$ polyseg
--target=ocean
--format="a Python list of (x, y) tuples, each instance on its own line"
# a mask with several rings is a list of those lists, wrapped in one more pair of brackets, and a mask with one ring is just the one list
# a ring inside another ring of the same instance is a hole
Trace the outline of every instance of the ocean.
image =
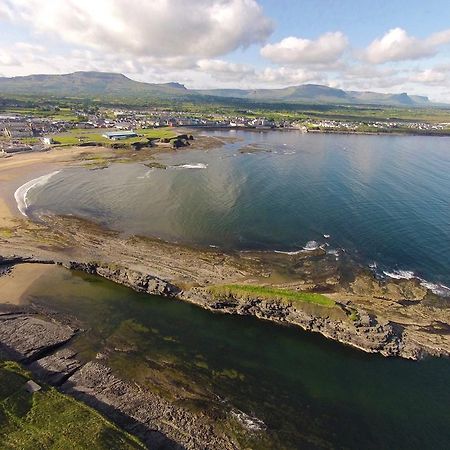
[(184, 149), (157, 156), (157, 161), (167, 168), (149, 168), (140, 163), (114, 164), (102, 170), (72, 167), (27, 183), (17, 195), (19, 207), (24, 214), (36, 214), (46, 212), (76, 215), (125, 233), (157, 237), (173, 242), (211, 246), (227, 249), (244, 249), (295, 252), (314, 242), (329, 249), (347, 252), (363, 264), (369, 265), (381, 275), (399, 278), (419, 277), (438, 293), (449, 295), (450, 281), (450, 139), (442, 137), (318, 134), (304, 134), (293, 131), (224, 131), (203, 132), (227, 140), (224, 146), (209, 150)]

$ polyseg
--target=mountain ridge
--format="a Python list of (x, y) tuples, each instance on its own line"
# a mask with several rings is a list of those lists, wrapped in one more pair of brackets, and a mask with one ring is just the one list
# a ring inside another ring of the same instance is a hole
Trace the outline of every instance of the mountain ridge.
[(186, 99), (193, 98), (200, 99), (223, 98), (262, 102), (271, 102), (275, 101), (291, 103), (341, 104), (345, 105), (370, 104), (396, 106), (433, 106), (432, 102), (426, 96), (409, 95), (405, 93), (391, 94), (366, 91), (347, 91), (318, 84), (306, 84), (273, 89), (188, 89), (182, 84), (176, 82), (162, 83), (151, 83), (136, 81), (120, 73), (110, 72), (78, 71), (73, 73), (63, 74), (35, 74), (26, 76), (8, 77), (0, 77), (0, 95), (48, 95), (58, 97), (92, 97), (149, 98)]

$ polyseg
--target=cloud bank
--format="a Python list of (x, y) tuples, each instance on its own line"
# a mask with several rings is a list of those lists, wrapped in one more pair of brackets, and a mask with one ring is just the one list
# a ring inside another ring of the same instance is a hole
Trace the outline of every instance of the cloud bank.
[[(420, 38), (399, 27), (393, 28), (374, 38), (364, 45), (351, 41), (342, 30), (326, 31), (316, 36), (305, 36), (300, 28), (296, 33), (270, 41), (276, 25), (256, 0), (151, 0), (0, 0), (0, 34), (5, 23), (12, 30), (11, 39), (6, 32), (0, 37), (10, 41), (0, 47), (0, 75), (24, 75), (32, 73), (66, 73), (78, 70), (92, 70), (121, 72), (141, 81), (159, 82), (178, 81), (194, 88), (229, 87), (253, 88), (262, 87), (280, 87), (305, 83), (320, 83), (348, 89), (379, 90), (387, 89), (393, 92), (434, 93), (449, 99), (450, 77), (448, 53), (450, 42), (450, 28)], [(15, 43), (14, 36), (22, 36)]]

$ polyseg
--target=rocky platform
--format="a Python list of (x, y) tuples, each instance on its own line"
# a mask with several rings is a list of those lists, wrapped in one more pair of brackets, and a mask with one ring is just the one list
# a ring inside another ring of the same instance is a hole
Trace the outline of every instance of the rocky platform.
[(78, 331), (52, 318), (36, 314), (31, 309), (23, 310), (13, 307), (3, 307), (0, 313), (0, 357), (18, 361), (35, 374), (38, 379), (55, 386), (64, 393), (69, 394), (95, 408), (127, 431), (137, 436), (151, 449), (218, 449), (229, 450), (238, 448), (235, 442), (217, 429), (211, 418), (201, 413), (194, 413), (171, 403), (139, 385), (122, 380), (112, 373), (111, 369), (99, 361), (82, 362), (75, 351), (70, 348), (70, 341)]
[[(102, 277), (140, 292), (168, 297), (178, 298), (214, 312), (252, 316), (282, 324), (298, 326), (307, 331), (321, 334), (326, 337), (369, 353), (378, 353), (384, 356), (405, 358), (415, 360), (428, 356), (450, 356), (450, 299), (441, 298), (433, 294), (414, 280), (379, 281), (366, 271), (359, 272), (344, 283), (319, 259), (317, 263), (319, 273), (330, 272), (325, 283), (319, 284), (305, 274), (312, 271), (309, 263), (302, 269), (306, 272), (298, 275), (303, 281), (281, 286), (293, 290), (325, 290), (327, 295), (335, 301), (336, 308), (322, 308), (300, 303), (281, 302), (275, 299), (220, 297), (212, 294), (207, 286), (187, 286), (183, 288), (152, 274), (112, 263), (76, 261), (64, 261), (59, 263), (69, 269), (82, 271)], [(0, 265), (16, 264), (22, 262), (41, 262), (35, 258), (10, 257), (1, 259)]]

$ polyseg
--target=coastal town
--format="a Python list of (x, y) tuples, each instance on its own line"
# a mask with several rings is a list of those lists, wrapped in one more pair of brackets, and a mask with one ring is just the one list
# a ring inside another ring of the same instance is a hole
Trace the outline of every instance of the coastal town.
[(5, 154), (29, 151), (41, 151), (53, 145), (75, 145), (104, 144), (110, 141), (127, 141), (146, 136), (140, 130), (166, 128), (202, 128), (270, 130), (297, 130), (304, 133), (311, 132), (361, 133), (370, 134), (392, 133), (438, 135), (450, 135), (450, 122), (435, 122), (389, 119), (383, 120), (357, 120), (306, 118), (275, 119), (269, 116), (260, 116), (250, 110), (242, 111), (242, 115), (212, 114), (194, 114), (188, 111), (151, 108), (137, 110), (133, 109), (113, 109), (103, 108), (81, 109), (65, 109), (54, 106), (46, 109), (45, 114), (38, 109), (26, 110), (14, 109), (10, 111), (6, 110), (0, 112), (0, 153)]

